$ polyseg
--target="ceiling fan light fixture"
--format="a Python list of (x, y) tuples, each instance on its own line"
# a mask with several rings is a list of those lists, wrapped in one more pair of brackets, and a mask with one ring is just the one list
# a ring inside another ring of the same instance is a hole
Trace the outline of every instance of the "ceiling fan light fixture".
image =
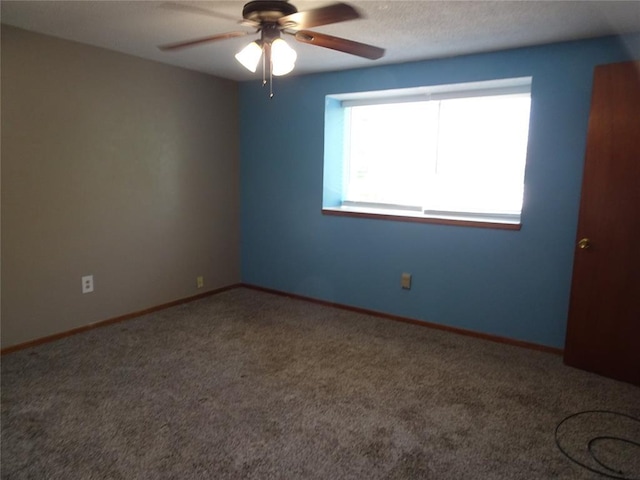
[[(259, 63), (262, 63), (262, 86), (269, 84), (270, 97), (273, 97), (273, 77), (289, 74), (295, 67), (297, 53), (281, 37), (284, 33), (293, 36), (298, 42), (339, 51), (373, 60), (380, 58), (384, 55), (384, 49), (363, 43), (306, 30), (310, 28), (343, 22), (363, 17), (355, 8), (345, 3), (337, 2), (326, 6), (300, 12), (287, 0), (251, 0), (243, 7), (241, 25), (256, 29), (252, 32), (238, 30), (160, 46), (161, 51), (171, 51), (217, 41), (259, 33), (260, 39), (252, 42), (234, 56), (250, 72), (255, 73)], [(200, 8), (184, 6), (187, 9)]]
[(255, 73), (259, 62), (262, 55), (262, 48), (258, 43), (254, 41), (249, 44), (234, 56), (243, 66), (253, 73)]
[(274, 76), (280, 76), (288, 74), (293, 70), (297, 56), (296, 51), (292, 48), (281, 38), (276, 38), (271, 45), (271, 50), (272, 72)]

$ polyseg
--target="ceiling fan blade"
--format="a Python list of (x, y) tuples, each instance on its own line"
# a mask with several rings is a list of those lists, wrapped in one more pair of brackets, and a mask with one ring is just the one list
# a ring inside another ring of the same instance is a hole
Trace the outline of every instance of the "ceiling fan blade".
[(374, 60), (382, 57), (386, 53), (384, 49), (370, 45), (341, 38), (306, 30), (295, 32), (293, 34), (298, 42), (315, 45), (339, 51)]
[(260, 22), (248, 19), (244, 19), (237, 23), (241, 24), (239, 25), (255, 28), (259, 28), (260, 26)]
[(351, 6), (344, 3), (336, 3), (325, 7), (295, 13), (279, 18), (278, 23), (284, 28), (296, 30), (305, 28), (309, 28), (356, 19), (361, 17), (360, 13)]
[(197, 45), (231, 38), (245, 36), (255, 32), (234, 31), (236, 32), (231, 32), (204, 37), (187, 41), (164, 45), (158, 46), (159, 49), (163, 51), (168, 51), (180, 49)]
[(237, 22), (238, 18), (237, 17), (218, 12), (213, 10), (182, 2), (163, 2), (158, 7), (168, 9), (179, 11), (197, 14), (201, 15), (205, 15), (216, 18), (226, 20)]

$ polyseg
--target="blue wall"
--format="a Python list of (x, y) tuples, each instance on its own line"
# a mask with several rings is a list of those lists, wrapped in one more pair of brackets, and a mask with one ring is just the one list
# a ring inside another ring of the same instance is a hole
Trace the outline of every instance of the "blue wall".
[[(241, 174), (242, 282), (330, 301), (555, 347), (563, 347), (568, 307), (593, 70), (595, 65), (640, 58), (640, 34), (429, 61), (340, 72), (276, 79), (274, 99), (270, 100), (258, 79), (241, 84)], [(533, 76), (531, 124), (521, 231), (514, 231), (329, 216), (321, 214), (322, 199), (325, 95), (338, 93), (497, 79)], [(412, 290), (400, 289), (401, 272), (413, 273)]]

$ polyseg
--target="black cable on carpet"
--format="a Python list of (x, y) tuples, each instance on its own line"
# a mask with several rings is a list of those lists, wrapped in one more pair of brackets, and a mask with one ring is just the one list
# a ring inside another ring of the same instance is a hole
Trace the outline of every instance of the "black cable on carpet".
[(573, 462), (590, 471), (604, 476), (609, 478), (625, 480), (640, 480), (640, 477), (630, 477), (622, 471), (612, 467), (599, 460), (593, 450), (593, 445), (603, 440), (610, 440), (617, 441), (636, 446), (640, 448), (640, 442), (617, 436), (611, 436), (607, 435), (601, 436), (596, 436), (590, 439), (587, 444), (587, 450), (594, 461), (609, 472), (605, 472), (589, 466), (579, 461), (568, 453), (560, 444), (558, 437), (558, 432), (561, 426), (567, 421), (578, 416), (593, 413), (608, 414), (626, 418), (640, 423), (640, 419), (623, 413), (605, 410), (587, 410), (575, 413), (568, 416), (558, 423), (555, 430), (555, 441), (558, 448), (563, 454), (566, 457)]

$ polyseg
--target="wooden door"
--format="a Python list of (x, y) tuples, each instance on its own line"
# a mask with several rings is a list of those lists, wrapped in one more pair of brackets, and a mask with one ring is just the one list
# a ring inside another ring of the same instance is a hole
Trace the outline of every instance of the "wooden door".
[(595, 70), (575, 256), (564, 359), (566, 364), (620, 380), (640, 385), (640, 61), (597, 66)]

